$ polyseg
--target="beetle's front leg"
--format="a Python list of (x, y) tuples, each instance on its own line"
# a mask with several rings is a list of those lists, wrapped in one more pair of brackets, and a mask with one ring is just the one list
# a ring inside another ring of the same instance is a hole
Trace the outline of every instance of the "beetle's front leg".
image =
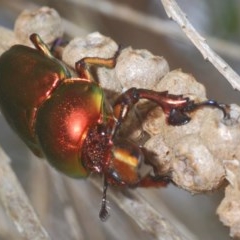
[(185, 98), (181, 95), (173, 95), (168, 93), (167, 91), (163, 92), (159, 92), (151, 90), (145, 89), (130, 88), (125, 92), (119, 96), (114, 105), (114, 114), (118, 121), (117, 125), (121, 125), (121, 124), (126, 118), (129, 111), (132, 107), (135, 104), (141, 99), (147, 99), (156, 103), (162, 108), (167, 117), (168, 122), (173, 125), (181, 125), (186, 123), (190, 121), (190, 117), (182, 110), (189, 105), (193, 106), (193, 102), (188, 99), (190, 98)]
[(215, 107), (219, 109), (223, 112), (224, 117), (228, 116), (227, 115), (225, 108), (221, 105), (215, 101), (211, 100), (204, 101), (199, 103), (196, 103), (188, 98), (181, 95), (177, 95), (169, 94), (167, 91), (163, 92), (159, 92), (147, 89), (143, 89), (131, 88), (118, 97), (114, 105), (114, 113), (118, 121), (117, 125), (119, 126), (123, 122), (127, 115), (131, 107), (135, 104), (141, 99), (147, 99), (156, 103), (161, 107), (166, 115), (167, 121), (170, 124), (174, 126), (177, 125), (181, 125), (185, 124), (189, 122), (191, 118), (186, 114), (196, 110), (204, 106), (208, 106)]

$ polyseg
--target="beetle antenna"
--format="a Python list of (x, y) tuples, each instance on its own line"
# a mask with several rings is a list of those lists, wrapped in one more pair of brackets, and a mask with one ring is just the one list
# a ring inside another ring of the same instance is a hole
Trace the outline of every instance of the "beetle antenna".
[(108, 187), (108, 183), (106, 177), (104, 176), (103, 190), (103, 194), (102, 199), (101, 208), (99, 214), (99, 218), (100, 216), (101, 221), (105, 222), (108, 219), (109, 215), (108, 211), (107, 210), (107, 195), (106, 195)]

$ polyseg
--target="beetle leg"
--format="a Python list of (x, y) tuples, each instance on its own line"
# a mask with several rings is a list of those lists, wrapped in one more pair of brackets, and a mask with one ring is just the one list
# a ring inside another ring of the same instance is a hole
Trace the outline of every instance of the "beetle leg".
[(99, 219), (100, 217), (101, 221), (106, 221), (109, 216), (109, 214), (107, 208), (107, 195), (106, 195), (108, 187), (108, 183), (106, 177), (104, 176), (103, 192), (101, 207), (99, 214)]
[(121, 51), (121, 46), (119, 46), (113, 57), (109, 58), (90, 57), (87, 57), (83, 58), (75, 63), (75, 68), (80, 78), (83, 78), (88, 79), (94, 81), (92, 75), (91, 77), (90, 69), (89, 71), (90, 66), (98, 66), (110, 68), (114, 68), (116, 64), (116, 60), (119, 55)]
[(64, 47), (70, 42), (62, 38), (56, 38), (58, 39), (54, 39), (56, 40), (51, 44), (50, 51), (54, 57), (61, 60), (62, 59), (62, 55)]
[(162, 108), (167, 117), (167, 122), (171, 125), (181, 125), (185, 124), (189, 122), (191, 118), (186, 114), (189, 112), (194, 111), (201, 107), (206, 106), (210, 106), (218, 108), (222, 111), (225, 118), (227, 115), (226, 111), (223, 105), (221, 105), (216, 102), (212, 100), (204, 101), (205, 102), (196, 103), (188, 98), (181, 95), (177, 95), (169, 94), (167, 91), (163, 92), (159, 92), (151, 90), (145, 89), (130, 88), (125, 92), (119, 96), (114, 105), (114, 114), (117, 119), (117, 127), (120, 126), (126, 117), (130, 109), (135, 104), (141, 99), (147, 99), (156, 103)]
[[(118, 97), (114, 104), (114, 116), (116, 117), (117, 121), (115, 132), (126, 118), (129, 111), (133, 106), (135, 104), (141, 99), (147, 99), (157, 103), (163, 110), (167, 116), (169, 124), (174, 125), (179, 125), (184, 124), (190, 121), (190, 117), (185, 114), (184, 111), (177, 111), (178, 109), (182, 109), (189, 104), (193, 103), (187, 98), (182, 97), (182, 95), (176, 95), (168, 94), (168, 91), (163, 92), (159, 92), (151, 90), (145, 89), (130, 88), (125, 92)], [(173, 112), (174, 108), (177, 112)]]
[(52, 56), (51, 52), (48, 47), (42, 40), (38, 34), (34, 33), (30, 35), (30, 39), (31, 41), (34, 45), (36, 49), (37, 49), (41, 52), (48, 57), (51, 57), (52, 59), (53, 55)]
[(164, 187), (168, 185), (168, 184), (172, 182), (172, 180), (170, 176), (164, 175), (163, 176), (159, 175), (153, 176), (149, 175), (148, 174), (145, 178), (141, 179), (142, 180), (138, 183), (136, 187), (145, 187), (143, 188), (150, 187), (155, 187), (159, 188), (160, 187)]

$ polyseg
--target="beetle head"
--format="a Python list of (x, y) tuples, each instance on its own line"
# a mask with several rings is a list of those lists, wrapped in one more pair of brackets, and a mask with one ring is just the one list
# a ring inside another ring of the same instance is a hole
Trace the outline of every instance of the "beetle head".
[(102, 173), (106, 178), (109, 183), (115, 185), (120, 185), (135, 186), (139, 181), (144, 173), (144, 171), (142, 168), (144, 160), (144, 156), (140, 148), (135, 144), (131, 141), (124, 139), (112, 139), (111, 131), (108, 128), (108, 127), (102, 124), (97, 124), (90, 128), (86, 137), (84, 141), (83, 146), (81, 152), (81, 157), (83, 165), (88, 171), (93, 172)]
[(112, 143), (110, 135), (108, 129), (105, 125), (97, 123), (93, 126), (89, 128), (87, 135), (83, 143), (83, 145), (81, 151), (81, 157), (83, 166), (89, 171), (92, 172), (102, 173), (106, 167), (109, 163), (110, 155), (110, 151), (112, 147)]
[(143, 177), (144, 175), (146, 176), (148, 169), (144, 168), (145, 164), (143, 164), (144, 160), (144, 156), (141, 150), (137, 145), (132, 142), (128, 140), (124, 139), (113, 140), (112, 130), (109, 126), (102, 124), (97, 123), (89, 129), (82, 146), (81, 151), (81, 157), (82, 163), (86, 170), (92, 172), (102, 173), (104, 178), (103, 193), (101, 209), (99, 215), (99, 216), (102, 221), (106, 221), (109, 215), (108, 214), (106, 203), (107, 203), (106, 198), (107, 189), (109, 184), (113, 185), (133, 187), (137, 186), (137, 185)]

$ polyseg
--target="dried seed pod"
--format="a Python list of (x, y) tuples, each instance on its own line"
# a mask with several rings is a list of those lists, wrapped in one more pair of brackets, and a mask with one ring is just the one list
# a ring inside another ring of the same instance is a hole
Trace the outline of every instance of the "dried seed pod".
[(152, 156), (148, 156), (148, 161), (149, 161), (157, 167), (158, 170), (159, 168), (159, 174), (166, 175), (168, 175), (171, 170), (172, 153), (169, 148), (166, 144), (161, 136), (157, 135), (156, 136), (152, 136), (144, 145), (144, 146), (150, 154)]
[(205, 88), (201, 83), (197, 82), (193, 75), (185, 73), (180, 69), (176, 69), (166, 74), (156, 86), (156, 90), (159, 91), (169, 91), (169, 93), (174, 94), (182, 94), (190, 96), (196, 96), (201, 99), (205, 99), (206, 97), (206, 92)]
[(45, 43), (50, 44), (55, 40), (58, 38), (62, 37), (63, 33), (63, 30), (62, 21), (57, 11), (54, 9), (47, 7), (43, 7), (33, 11), (25, 10), (19, 15), (15, 23), (14, 30), (15, 35), (20, 44), (29, 45), (31, 46), (29, 39), (30, 34), (34, 33), (38, 33), (41, 37)]
[(240, 196), (240, 160), (230, 160), (232, 161), (226, 160), (228, 161), (224, 161), (224, 166), (226, 170), (226, 177), (230, 184), (226, 187), (225, 192), (225, 197), (222, 201), (217, 210), (217, 214), (218, 214), (220, 219), (226, 226), (230, 227), (230, 235), (231, 237), (240, 238), (240, 200), (239, 202)]
[(198, 193), (215, 190), (217, 188), (221, 185), (223, 181), (225, 176), (225, 172), (223, 167), (220, 161), (212, 154), (199, 136), (194, 134), (182, 138), (179, 142), (173, 149), (175, 156), (172, 160), (171, 168), (173, 181), (179, 186), (193, 193)]
[(155, 56), (146, 50), (135, 50), (130, 47), (124, 49), (119, 57), (115, 68), (116, 76), (116, 81), (119, 81), (126, 90), (132, 87), (141, 88), (155, 89), (155, 87), (162, 77), (169, 72), (169, 66), (167, 62), (163, 57)]
[[(151, 148), (157, 155), (159, 149), (157, 151), (156, 143), (161, 139), (166, 147), (167, 147), (171, 157), (170, 159), (169, 168), (172, 173), (173, 180), (178, 186), (187, 190), (193, 193), (210, 191), (219, 187), (224, 179), (225, 173), (221, 161), (210, 152), (199, 134), (204, 121), (208, 121), (207, 115), (214, 117), (219, 116), (219, 121), (222, 119), (218, 111), (211, 109), (204, 108), (204, 109), (198, 111), (192, 115), (192, 119), (188, 124), (176, 127), (170, 126), (166, 123), (164, 114), (161, 114), (161, 110), (157, 109), (151, 112), (143, 126), (145, 130), (152, 134), (156, 134), (151, 138), (152, 144)], [(156, 116), (156, 112), (161, 117), (152, 121), (150, 117), (152, 116)], [(159, 158), (159, 162), (165, 162), (164, 158)], [(163, 143), (158, 147), (162, 148)], [(162, 126), (158, 128), (157, 126)], [(159, 171), (161, 171), (160, 167)]]
[(205, 144), (212, 153), (214, 157), (222, 160), (227, 159), (231, 160), (234, 159), (240, 159), (240, 116), (240, 107), (236, 105), (230, 105), (229, 108), (230, 119), (222, 121), (217, 114), (213, 114), (205, 116), (205, 120), (201, 126), (200, 136)]

